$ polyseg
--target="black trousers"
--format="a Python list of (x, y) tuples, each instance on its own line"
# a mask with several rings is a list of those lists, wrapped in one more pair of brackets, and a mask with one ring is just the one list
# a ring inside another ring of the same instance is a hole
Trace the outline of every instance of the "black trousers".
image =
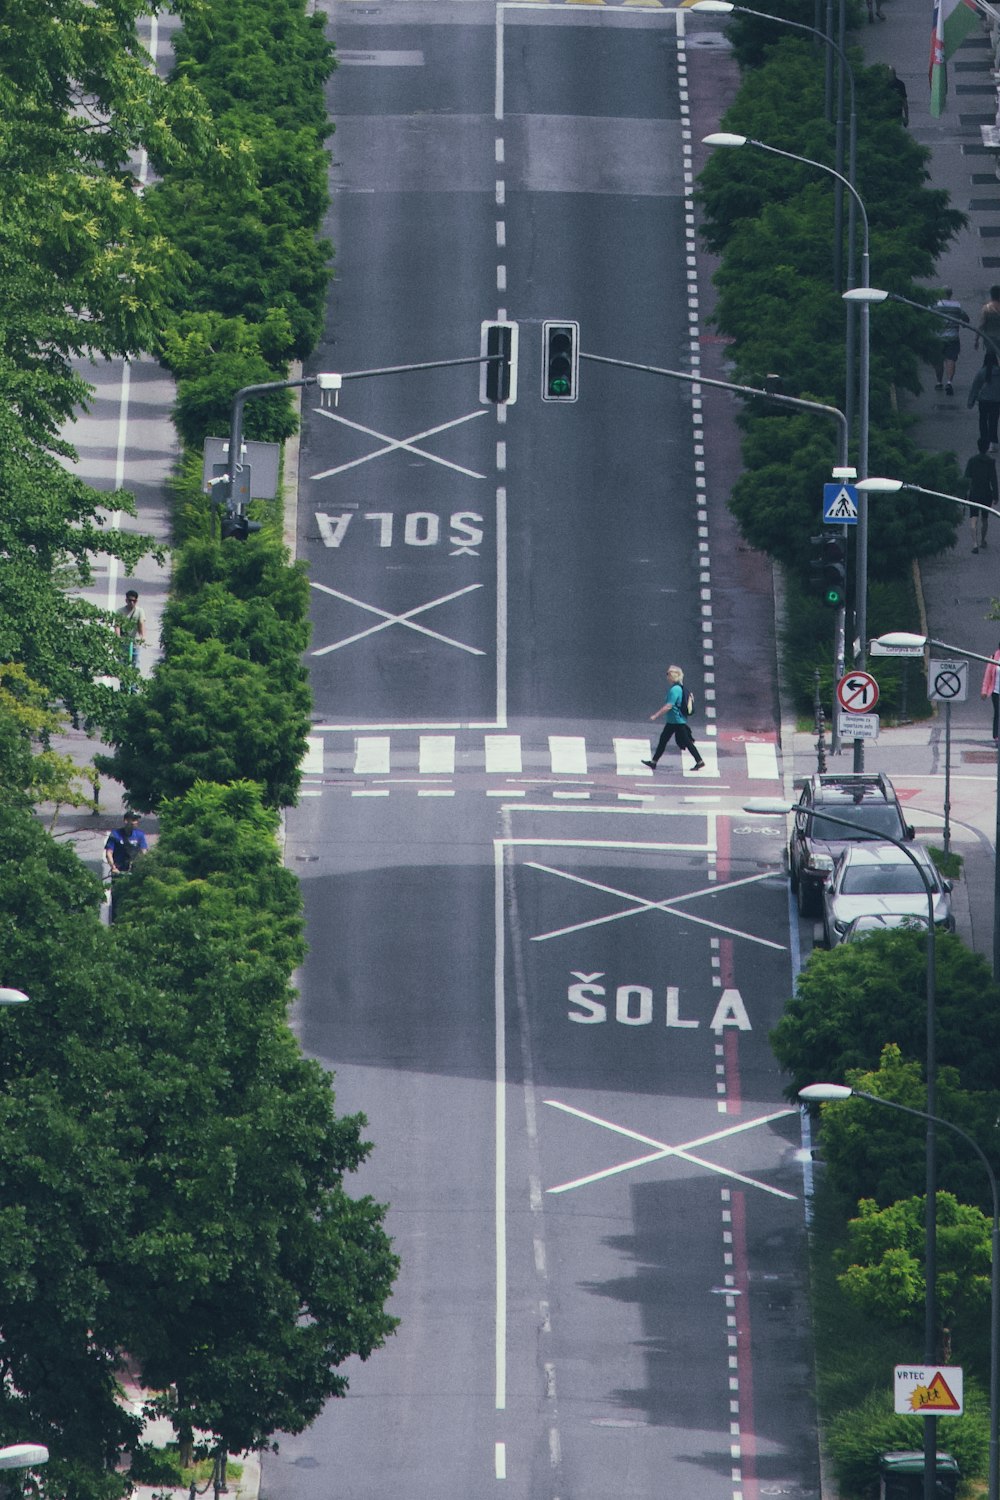
[(1000, 420), (1000, 402), (986, 401), (980, 400), (978, 404), (979, 418), (979, 437), (986, 440), (992, 445), (996, 445), (998, 441), (998, 420)]
[(1000, 738), (1000, 693), (995, 692), (991, 694), (993, 719), (992, 726), (992, 736), (995, 740)]
[(675, 737), (680, 750), (689, 750), (697, 762), (701, 759), (688, 723), (671, 723), (667, 722), (664, 726), (652, 759), (657, 763), (671, 739)]

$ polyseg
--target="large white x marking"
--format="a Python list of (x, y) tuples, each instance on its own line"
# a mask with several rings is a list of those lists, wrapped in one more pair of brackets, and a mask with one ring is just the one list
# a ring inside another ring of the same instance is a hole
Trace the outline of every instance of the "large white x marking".
[(405, 439), (396, 439), (349, 419), (338, 413), (323, 407), (314, 408), (321, 415), (366, 435), (380, 440), (385, 446), (373, 450), (362, 457), (312, 475), (313, 480), (324, 479), (346, 471), (376, 458), (401, 449), (475, 479), (483, 480), (486, 476), (435, 454), (417, 445), (425, 439), (487, 414), (484, 407), (466, 415), (415, 434)]
[(657, 902), (581, 876), (531, 861), (526, 861), (529, 867), (622, 899), (633, 904), (623, 910), (533, 936), (531, 941), (544, 941), (633, 916), (641, 912), (656, 910), (728, 935), (741, 938), (782, 952), (785, 945), (676, 909), (682, 903), (706, 895), (715, 895), (722, 891), (771, 878), (770, 874), (755, 875), (720, 885), (716, 884)]
[(549, 1194), (560, 1194), (627, 1171), (673, 1156), (679, 1157), (691, 1163), (787, 1200), (795, 1201), (796, 1195), (751, 1178), (694, 1154), (693, 1148), (700, 1147), (761, 1125), (766, 1125), (798, 1112), (796, 1108), (786, 1108), (765, 1116), (743, 1122), (676, 1146), (670, 1145), (555, 1100), (543, 1100), (546, 1105), (643, 1144), (655, 1147), (653, 1151), (614, 1166), (547, 1189)]
[(395, 614), (352, 597), (329, 586), (313, 581), (311, 586), (316, 589), (380, 617), (381, 622), (353, 635), (313, 651), (314, 656), (324, 655), (398, 624), (475, 655), (485, 655), (484, 651), (454, 639), (415, 622), (414, 617), (482, 587), (482, 584), (472, 584), (405, 612)]

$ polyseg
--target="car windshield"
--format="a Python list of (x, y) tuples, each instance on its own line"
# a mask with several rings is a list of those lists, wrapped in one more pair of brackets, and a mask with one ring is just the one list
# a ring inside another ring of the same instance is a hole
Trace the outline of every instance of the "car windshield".
[(845, 895), (870, 895), (925, 894), (925, 886), (918, 870), (911, 862), (900, 863), (852, 866), (845, 870), (840, 892)]
[(847, 821), (863, 825), (863, 829), (848, 828), (828, 820), (820, 809), (812, 820), (811, 838), (829, 841), (859, 841), (889, 837), (898, 838), (902, 836), (899, 814), (895, 806), (887, 803), (848, 804), (829, 809), (832, 814)]

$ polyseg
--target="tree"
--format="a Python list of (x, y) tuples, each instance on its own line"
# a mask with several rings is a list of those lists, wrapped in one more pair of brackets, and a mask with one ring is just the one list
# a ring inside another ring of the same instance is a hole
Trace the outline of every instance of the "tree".
[[(904, 1060), (923, 1060), (926, 1040), (926, 938), (921, 934), (903, 930), (870, 936), (863, 944), (843, 944), (830, 951), (814, 950), (799, 978), (797, 991), (770, 1037), (777, 1059), (790, 1075), (789, 1096), (811, 1081), (842, 1081), (851, 1069), (876, 1070), (884, 1045), (895, 1041)], [(988, 1092), (996, 1085), (992, 1060), (1000, 1043), (1000, 993), (983, 958), (967, 950), (957, 937), (941, 933), (937, 939), (937, 1056), (940, 1067), (954, 1067), (964, 1089)]]
[(295, 802), (299, 766), (305, 752), (310, 697), (301, 667), (298, 680), (282, 681), (266, 667), (234, 655), (218, 640), (196, 641), (157, 664), (145, 693), (129, 700), (127, 718), (117, 736), (115, 754), (94, 759), (99, 769), (124, 783), (134, 804), (147, 809), (157, 807), (163, 798), (181, 796), (198, 781), (230, 782), (249, 779), (261, 784), (267, 804), (282, 807)]
[[(862, 1198), (872, 1199), (880, 1208), (918, 1193), (925, 1183), (925, 1127), (919, 1119), (858, 1099), (822, 1108), (822, 1153), (830, 1185), (852, 1205)], [(937, 1070), (936, 1114), (969, 1134), (991, 1159), (1000, 1159), (1000, 1093), (971, 1093), (962, 1089), (955, 1068), (947, 1067)], [(992, 1202), (988, 1178), (972, 1148), (951, 1130), (939, 1127), (936, 1132), (938, 1184), (963, 1201), (991, 1213)], [(844, 1079), (850, 1086), (917, 1110), (926, 1109), (926, 1090), (920, 1061), (904, 1060), (897, 1045), (885, 1046), (876, 1071), (849, 1070)]]
[[(858, 1204), (858, 1217), (849, 1222), (846, 1268), (838, 1279), (846, 1293), (872, 1318), (906, 1328), (915, 1339), (921, 1326), (925, 1300), (924, 1253), (925, 1239), (925, 1199), (915, 1196), (880, 1209), (868, 1198)], [(936, 1199), (937, 1245), (936, 1300), (939, 1326), (949, 1330), (966, 1357), (974, 1351), (981, 1356), (984, 1346), (982, 1313), (990, 1298), (991, 1222), (979, 1209), (960, 1203), (951, 1193), (939, 1192)]]

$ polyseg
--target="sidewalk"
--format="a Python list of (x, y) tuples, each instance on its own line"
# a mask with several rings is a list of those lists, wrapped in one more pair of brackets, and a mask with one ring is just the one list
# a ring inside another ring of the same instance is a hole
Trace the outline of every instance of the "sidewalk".
[[(980, 124), (995, 124), (998, 94), (991, 74), (992, 49), (987, 32), (976, 29), (948, 65), (949, 93), (941, 119), (930, 116), (928, 68), (931, 20), (931, 0), (885, 0), (886, 23), (863, 26), (857, 36), (867, 63), (892, 65), (908, 89), (911, 135), (931, 150), (929, 187), (947, 189), (952, 205), (968, 215), (969, 223), (942, 256), (933, 286), (950, 285), (975, 326), (990, 285), (1000, 281), (1000, 154), (982, 146)], [(963, 876), (953, 890), (958, 929), (963, 939), (989, 960), (992, 956), (997, 755), (992, 743), (990, 709), (980, 698), (983, 665), (970, 661), (968, 700), (951, 708), (951, 847), (965, 860)], [(1000, 622), (988, 621), (992, 599), (1000, 594), (1000, 524), (990, 530), (990, 548), (973, 555), (967, 511), (963, 513), (954, 549), (920, 566), (928, 635), (989, 656), (1000, 641)], [(922, 839), (941, 846), (945, 794), (945, 717), (942, 709), (932, 721), (883, 731), (878, 742), (866, 745), (865, 768), (890, 774)], [(918, 417), (917, 439), (928, 449), (953, 450), (963, 466), (978, 438), (977, 412), (966, 407), (969, 387), (983, 355), (973, 351), (972, 336), (963, 335), (953, 398), (936, 391), (929, 366), (921, 396), (905, 398), (906, 408)], [(815, 735), (793, 734), (794, 775), (803, 777), (816, 769)], [(828, 770), (851, 769), (849, 749), (828, 760)], [(876, 250), (871, 271), (872, 285), (880, 285)], [(877, 336), (878, 307), (872, 309), (873, 336)], [(878, 659), (868, 665), (878, 678)]]

